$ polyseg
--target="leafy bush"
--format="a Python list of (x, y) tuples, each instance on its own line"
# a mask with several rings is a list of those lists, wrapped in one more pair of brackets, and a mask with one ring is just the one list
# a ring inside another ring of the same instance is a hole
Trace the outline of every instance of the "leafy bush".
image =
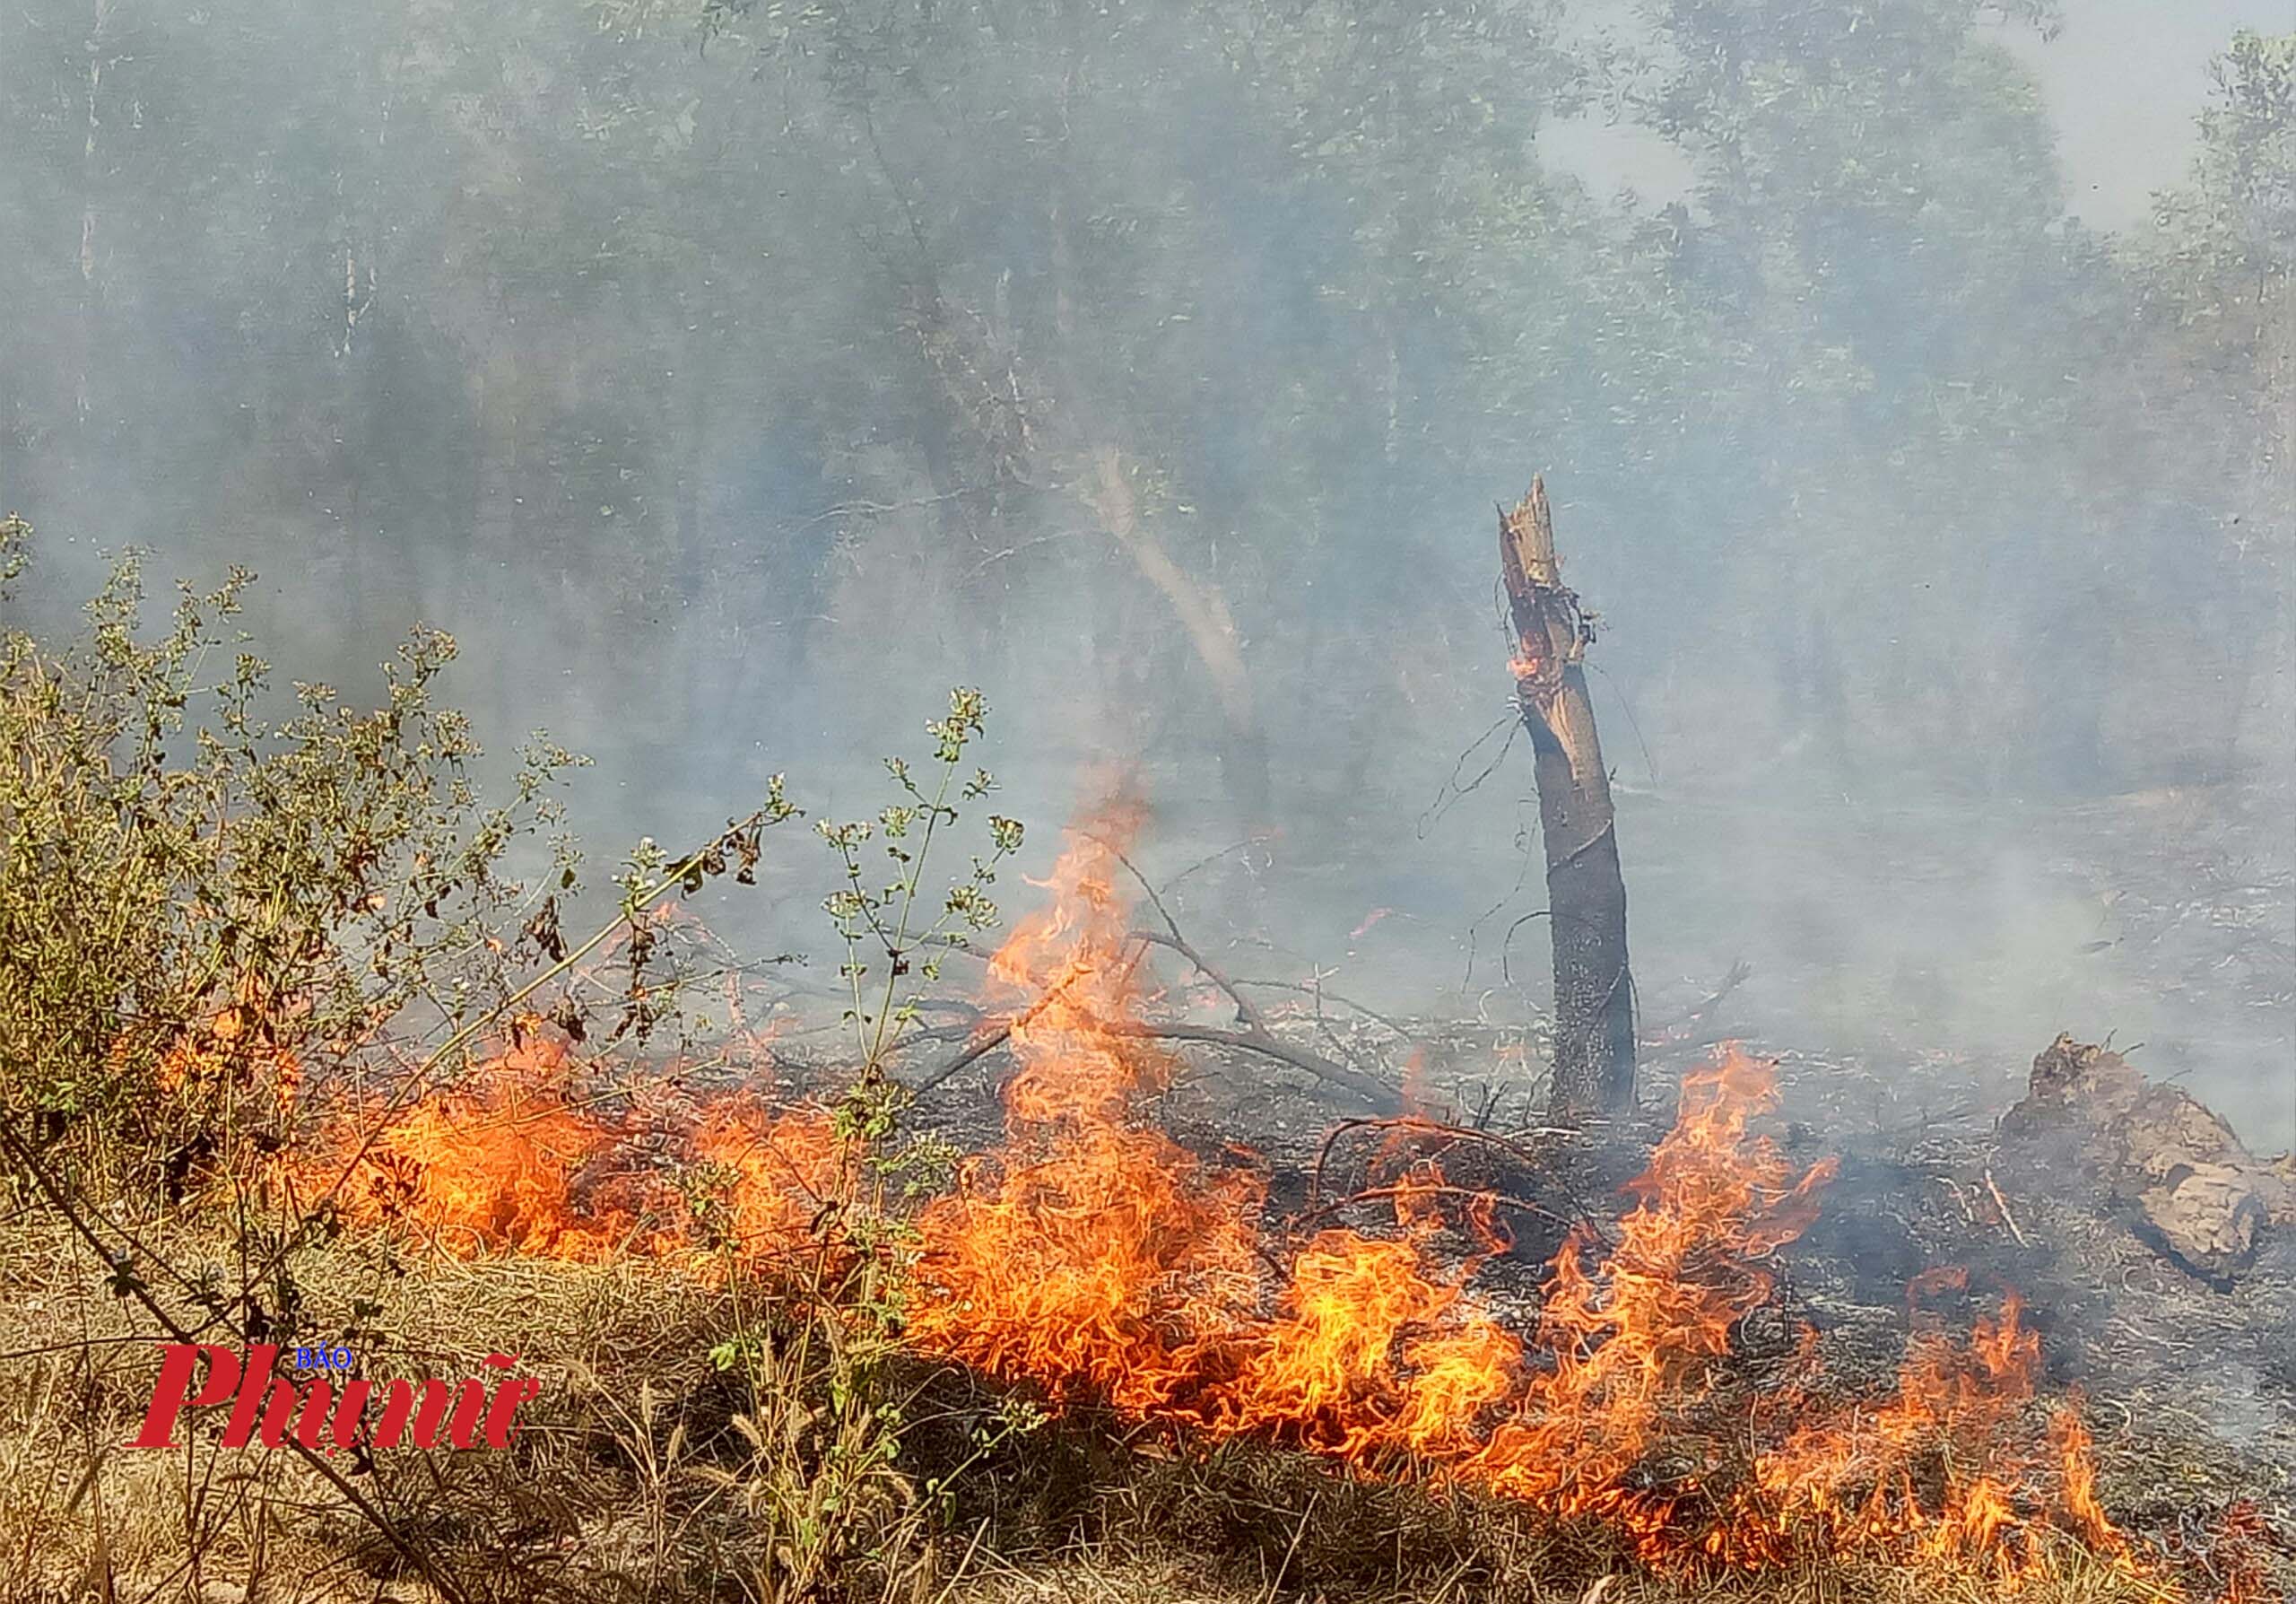
[[(83, 1181), (180, 1181), (191, 1168), (240, 1141), (274, 1139), (311, 1050), (352, 1048), (412, 1008), (455, 1021), (498, 1006), (512, 989), (513, 949), (493, 937), (525, 894), (501, 875), (504, 855), (522, 835), (552, 834), (561, 880), (573, 885), (572, 850), (556, 833), (552, 780), (577, 759), (540, 737), (524, 754), (509, 803), (483, 807), (468, 771), (479, 750), (463, 717), (433, 701), (434, 683), (457, 649), (445, 633), (414, 630), (387, 666), (382, 706), (361, 712), (324, 684), (295, 684), (291, 712), (274, 718), (269, 666), (224, 632), (249, 576), (236, 570), (213, 591), (182, 588), (165, 632), (139, 637), (144, 593), (137, 560), (126, 556), (86, 609), (87, 628), (55, 650), (19, 628), (0, 636), (0, 1101)], [(22, 574), (31, 528), (13, 514), (0, 523), (0, 587)]]

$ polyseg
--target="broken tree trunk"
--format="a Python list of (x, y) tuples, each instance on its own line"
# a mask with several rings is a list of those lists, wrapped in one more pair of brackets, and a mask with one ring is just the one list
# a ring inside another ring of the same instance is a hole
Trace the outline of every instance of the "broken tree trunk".
[(1614, 831), (1613, 800), (1584, 676), (1583, 652), (1594, 638), (1593, 618), (1562, 583), (1543, 480), (1537, 478), (1512, 512), (1501, 509), (1500, 536), (1502, 571), (1517, 639), (1512, 662), (1523, 725), (1533, 740), (1546, 865), (1555, 1007), (1552, 1104), (1557, 1116), (1622, 1113), (1635, 1106), (1635, 1054), (1632, 989), (1628, 963), (1624, 891)]

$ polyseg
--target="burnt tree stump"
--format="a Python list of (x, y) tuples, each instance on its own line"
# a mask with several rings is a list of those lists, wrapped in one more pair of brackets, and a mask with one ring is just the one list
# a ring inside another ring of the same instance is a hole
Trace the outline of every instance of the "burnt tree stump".
[(1555, 1013), (1552, 1110), (1559, 1117), (1625, 1114), (1635, 1104), (1635, 1032), (1626, 935), (1626, 902), (1615, 833), (1613, 799), (1585, 679), (1584, 651), (1595, 638), (1594, 617), (1562, 582), (1543, 479), (1537, 478), (1513, 510), (1500, 510), (1500, 556), (1517, 644), (1511, 662), (1523, 724), (1534, 745), (1546, 870)]

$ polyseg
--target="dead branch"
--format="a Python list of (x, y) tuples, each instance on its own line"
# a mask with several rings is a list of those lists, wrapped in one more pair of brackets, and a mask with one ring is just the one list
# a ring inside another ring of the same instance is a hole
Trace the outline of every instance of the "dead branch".
[[(1096, 1027), (1118, 1037), (1232, 1047), (1272, 1058), (1303, 1070), (1324, 1084), (1342, 1089), (1369, 1107), (1391, 1114), (1403, 1110), (1401, 1094), (1380, 1078), (1276, 1037), (1264, 1012), (1244, 994), (1240, 985), (1228, 977), (1189, 942), (1155, 888), (1119, 848), (1102, 841), (1139, 885), (1165, 926), (1164, 931), (1135, 930), (1126, 940), (1166, 948), (1179, 954), (1232, 1001), (1243, 1030), (1234, 1030), (1181, 1023), (1154, 1024), (1134, 1021), (1096, 1021)], [(1059, 994), (1057, 989), (1008, 1021), (983, 1021), (964, 1050), (918, 1082), (912, 1090), (921, 1095), (1007, 1042), (1015, 1025), (1023, 1025)], [(909, 1039), (927, 1040), (936, 1033), (919, 1032)]]
[(2006, 1199), (1996, 1181), (1992, 1171), (1988, 1168), (1984, 1172), (1984, 1182), (2005, 1226), (2021, 1247), (2030, 1247), (2030, 1243), (2008, 1206)]
[(1345, 1090), (1364, 1105), (1392, 1114), (1400, 1112), (1404, 1104), (1399, 1091), (1378, 1078), (1281, 1040), (1263, 1029), (1231, 1030), (1186, 1024), (1152, 1024), (1133, 1021), (1102, 1022), (1100, 1027), (1119, 1037), (1233, 1047), (1272, 1058), (1306, 1072), (1326, 1085)]
[[(1230, 1047), (1271, 1058), (1301, 1069), (1324, 1084), (1344, 1090), (1363, 1104), (1392, 1114), (1402, 1108), (1401, 1094), (1380, 1079), (1275, 1037), (1263, 1026), (1238, 1030), (1182, 1023), (1159, 1024), (1128, 1020), (1087, 1020), (1084, 1024), (1119, 1038)], [(916, 1082), (911, 1090), (918, 1095), (934, 1089), (1008, 1042), (1015, 1024), (1024, 1025), (1051, 999), (1048, 995), (1018, 1016), (980, 1031), (961, 1051)], [(915, 1040), (931, 1039), (932, 1033), (918, 1033)]]
[[(941, 1085), (960, 1072), (1009, 1042), (1014, 1022), (1008, 1020), (987, 1023), (970, 1033), (973, 1038), (968, 1046), (918, 1082), (910, 1090), (918, 1096)], [(937, 1040), (940, 1032), (919, 1032), (909, 1041)], [(1028, 1012), (1030, 1016), (1041, 1007), (1047, 998)]]
[[(1403, 1113), (1403, 1094), (1376, 1076), (1277, 1037), (1260, 1007), (1242, 989), (1248, 981), (1233, 981), (1189, 942), (1156, 888), (1116, 843), (1095, 837), (1131, 875), (1165, 927), (1160, 930), (1134, 930), (1125, 939), (1144, 949), (1158, 946), (1181, 955), (1232, 1002), (1241, 1030), (1226, 1030), (1214, 1024), (1157, 1024), (1138, 1020), (1090, 1020), (1100, 1030), (1134, 1041), (1187, 1041), (1198, 1046), (1236, 1048), (1291, 1065), (1387, 1115)], [(980, 1019), (963, 1050), (911, 1087), (911, 1093), (926, 1094), (1003, 1046), (1064, 990), (1055, 987), (1020, 1013), (1002, 1020)], [(948, 1040), (948, 1030), (920, 1030), (907, 1036), (907, 1041)]]
[(1434, 1197), (1457, 1199), (1474, 1205), (1496, 1205), (1519, 1209), (1567, 1228), (1584, 1225), (1587, 1222), (1561, 1216), (1544, 1206), (1511, 1194), (1446, 1184), (1401, 1184), (1368, 1188), (1302, 1212), (1289, 1223), (1292, 1231), (1303, 1230), (1359, 1204), (1374, 1201)]
[(1547, 1156), (1528, 1146), (1522, 1138), (1533, 1137), (1575, 1138), (1584, 1134), (1577, 1128), (1550, 1127), (1534, 1128), (1511, 1137), (1434, 1120), (1422, 1115), (1408, 1114), (1393, 1117), (1358, 1118), (1339, 1122), (1327, 1131), (1319, 1147), (1310, 1179), (1309, 1203), (1319, 1195), (1331, 1150), (1344, 1137), (1365, 1130), (1401, 1130), (1494, 1146), (1506, 1152), (1530, 1168), (1544, 1168)]
[(1549, 1155), (1527, 1146), (1527, 1138), (1583, 1138), (1587, 1131), (1575, 1127), (1535, 1127), (1508, 1135), (1430, 1119), (1422, 1115), (1408, 1114), (1398, 1117), (1350, 1120), (1332, 1127), (1320, 1145), (1309, 1181), (1309, 1205), (1312, 1212), (1322, 1190), (1331, 1152), (1342, 1138), (1354, 1133), (1375, 1130), (1401, 1130), (1438, 1137), (1450, 1143), (1478, 1144), (1500, 1149), (1529, 1169), (1555, 1179), (1565, 1200), (1577, 1215), (1566, 1220), (1513, 1195), (1501, 1194), (1501, 1199), (1567, 1225), (1577, 1225), (1586, 1230), (1596, 1242), (1607, 1248), (1613, 1243), (1596, 1214), (1576, 1192), (1560, 1182)]
[(1095, 835), (1116, 857), (1142, 889), (1167, 928), (1163, 934), (1144, 930), (1131, 931), (1129, 939), (1162, 946), (1181, 955), (1237, 1004), (1240, 1018), (1265, 1029), (1265, 1022), (1241, 994), (1242, 988), (1287, 990), (1321, 999), (1326, 997), (1382, 1024), (1408, 1040), (1413, 1033), (1364, 1005), (1323, 989), (1289, 981), (1233, 978), (1209, 963), (1186, 937), (1159, 892), (1118, 845)]
[(1380, 1025), (1406, 1041), (1421, 1040), (1418, 1033), (1402, 1023), (1351, 998), (1317, 985), (1311, 986), (1300, 982), (1235, 977), (1231, 983), (1239, 988), (1284, 991), (1336, 1004)]
[(1167, 934), (1148, 930), (1136, 930), (1129, 933), (1126, 939), (1145, 945), (1161, 946), (1181, 955), (1208, 981), (1234, 1003), (1239, 1019), (1252, 1029), (1267, 1029), (1265, 1015), (1243, 995), (1238, 984), (1206, 961), (1200, 953), (1177, 933)]
[(1752, 975), (1752, 964), (1741, 958), (1735, 961), (1714, 991), (1698, 1003), (1658, 1025), (1647, 1029), (1639, 1039), (1645, 1044), (1657, 1044), (1667, 1042), (1674, 1032), (1700, 1022), (1709, 1015)]

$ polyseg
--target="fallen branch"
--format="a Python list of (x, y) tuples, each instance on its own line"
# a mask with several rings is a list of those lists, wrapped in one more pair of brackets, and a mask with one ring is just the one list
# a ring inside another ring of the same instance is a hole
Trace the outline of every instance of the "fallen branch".
[[(1400, 1113), (1404, 1104), (1400, 1093), (1381, 1079), (1277, 1038), (1263, 1026), (1237, 1030), (1183, 1023), (1160, 1024), (1130, 1020), (1085, 1020), (1079, 1023), (1119, 1038), (1230, 1047), (1271, 1058), (1302, 1070), (1325, 1084), (1345, 1090), (1367, 1106), (1388, 1114)], [(911, 1091), (918, 1095), (932, 1090), (1008, 1042), (1016, 1024), (1023, 1026), (1051, 1000), (1050, 993), (1022, 1014), (982, 1029), (964, 1049), (912, 1085)], [(930, 1040), (937, 1033), (918, 1033), (912, 1040)]]
[(1290, 1223), (1294, 1230), (1302, 1230), (1360, 1203), (1403, 1199), (1445, 1198), (1461, 1199), (1472, 1207), (1499, 1206), (1518, 1208), (1567, 1228), (1585, 1225), (1584, 1221), (1563, 1216), (1540, 1205), (1511, 1194), (1440, 1183), (1405, 1183), (1369, 1188), (1303, 1212)]
[[(1241, 985), (1221, 972), (1189, 942), (1152, 885), (1118, 847), (1102, 841), (1137, 883), (1166, 928), (1163, 931), (1136, 930), (1128, 934), (1129, 942), (1164, 947), (1180, 955), (1233, 1002), (1242, 1030), (1185, 1024), (1156, 1024), (1136, 1021), (1087, 1021), (1107, 1033), (1124, 1038), (1223, 1046), (1257, 1053), (1300, 1068), (1326, 1085), (1344, 1090), (1366, 1106), (1387, 1115), (1400, 1113), (1405, 1105), (1399, 1091), (1378, 1077), (1278, 1038), (1262, 1010), (1246, 996)], [(1036, 1016), (1063, 989), (1056, 989), (1009, 1020), (981, 1022), (965, 1048), (916, 1083), (912, 1089), (918, 1094), (932, 1090), (1009, 1042), (1013, 1030)], [(909, 1041), (933, 1040), (944, 1032), (915, 1032)]]
[[(1533, 1171), (1552, 1176), (1550, 1156), (1526, 1145), (1528, 1138), (1584, 1138), (1587, 1131), (1573, 1127), (1535, 1127), (1509, 1135), (1437, 1120), (1417, 1113), (1397, 1117), (1349, 1120), (1331, 1128), (1321, 1144), (1310, 1175), (1307, 1218), (1321, 1214), (1318, 1205), (1332, 1150), (1343, 1138), (1360, 1131), (1399, 1130), (1440, 1138), (1450, 1143), (1479, 1144), (1499, 1149)], [(1578, 1225), (1606, 1249), (1612, 1242), (1594, 1211), (1569, 1188), (1558, 1185), (1576, 1217), (1567, 1219), (1512, 1195), (1501, 1194), (1501, 1199), (1565, 1225)], [(1371, 1194), (1359, 1192), (1335, 1207)]]
[(2029, 1248), (2031, 1244), (2010, 1209), (2005, 1196), (1996, 1182), (1990, 1168), (1984, 1172), (1984, 1181), (2003, 1222), (2020, 1246)]
[[(970, 1066), (1008, 1042), (1012, 1033), (1011, 1022), (1006, 1022), (975, 1033), (976, 1039), (965, 1049), (916, 1083), (911, 1088), (912, 1094), (920, 1095), (936, 1088)], [(934, 1040), (939, 1033), (920, 1033), (911, 1040)]]
[(1522, 1138), (1532, 1137), (1579, 1137), (1585, 1133), (1577, 1128), (1550, 1127), (1535, 1128), (1512, 1137), (1438, 1120), (1422, 1115), (1408, 1114), (1396, 1117), (1352, 1119), (1330, 1128), (1319, 1146), (1310, 1179), (1309, 1200), (1312, 1206), (1320, 1190), (1331, 1151), (1343, 1138), (1363, 1130), (1401, 1130), (1495, 1146), (1511, 1155), (1530, 1168), (1543, 1167), (1545, 1156), (1526, 1146)]
[(1260, 989), (1281, 990), (1313, 998), (1319, 1004), (1325, 1001), (1335, 1003), (1382, 1026), (1406, 1041), (1421, 1040), (1418, 1033), (1400, 1022), (1352, 998), (1321, 987), (1293, 981), (1239, 978), (1232, 982), (1236, 987)]
[(1752, 974), (1752, 964), (1742, 958), (1735, 961), (1715, 990), (1697, 1004), (1644, 1033), (1639, 1039), (1645, 1044), (1657, 1045), (1669, 1042), (1674, 1032), (1702, 1021)]
[(1262, 1027), (1239, 1031), (1185, 1024), (1159, 1024), (1135, 1021), (1100, 1022), (1108, 1033), (1128, 1038), (1226, 1046), (1258, 1053), (1303, 1070), (1326, 1084), (1346, 1090), (1368, 1106), (1395, 1115), (1405, 1107), (1400, 1092), (1381, 1079), (1277, 1039)]

